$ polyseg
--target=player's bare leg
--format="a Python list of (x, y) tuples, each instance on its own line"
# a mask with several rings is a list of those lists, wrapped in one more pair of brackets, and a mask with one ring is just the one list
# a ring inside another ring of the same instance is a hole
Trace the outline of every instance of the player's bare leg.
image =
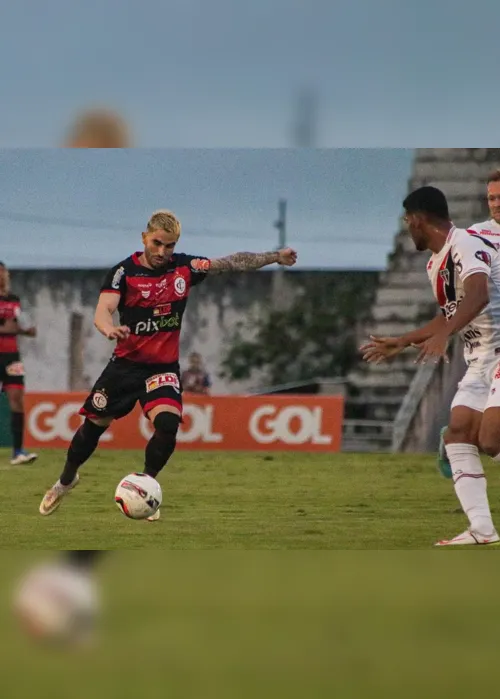
[(79, 482), (78, 468), (88, 460), (97, 447), (99, 439), (111, 422), (112, 418), (97, 420), (91, 420), (87, 418), (75, 434), (68, 450), (66, 463), (59, 479), (47, 492), (42, 500), (39, 510), (41, 515), (50, 515), (57, 509), (63, 499)]
[[(485, 409), (479, 435), (479, 441), (482, 451), (489, 456), (496, 462), (500, 462), (500, 407), (493, 405)], [(497, 402), (496, 397), (497, 384), (499, 380), (496, 378), (493, 384), (489, 402)]]
[(452, 479), (453, 475), (448, 457), (446, 451), (446, 444), (444, 440), (448, 427), (448, 424), (440, 429), (440, 437), (437, 458), (438, 469), (442, 476), (447, 479)]
[(24, 389), (20, 386), (10, 386), (6, 392), (11, 413), (11, 427), (13, 450), (13, 454), (10, 463), (13, 465), (20, 465), (32, 463), (37, 459), (38, 455), (35, 453), (27, 453), (23, 447), (24, 426), (25, 420), (24, 397)]
[(452, 469), (455, 490), (463, 510), (467, 516), (470, 524), (469, 529), (453, 538), (439, 541), (435, 546), (479, 545), (494, 544), (500, 541), (492, 520), (488, 499), (486, 478), (480, 458), (478, 446), (483, 417), (481, 412), (462, 405), (458, 405), (452, 409), (450, 423), (444, 437), (447, 455)]
[[(174, 452), (176, 444), (176, 437), (181, 418), (180, 411), (174, 407), (169, 405), (159, 405), (149, 411), (148, 416), (155, 428), (155, 432), (147, 444), (145, 452), (145, 465), (144, 472), (148, 475), (156, 479), (159, 473), (166, 464)], [(158, 509), (153, 516), (147, 518), (148, 521), (157, 521), (160, 517), (160, 510)]]

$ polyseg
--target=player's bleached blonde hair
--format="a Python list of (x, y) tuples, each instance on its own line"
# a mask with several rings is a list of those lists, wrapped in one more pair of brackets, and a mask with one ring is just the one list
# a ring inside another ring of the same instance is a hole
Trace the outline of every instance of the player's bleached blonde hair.
[(179, 236), (181, 232), (181, 223), (172, 211), (166, 210), (156, 210), (151, 216), (147, 225), (147, 232), (151, 232), (157, 230), (163, 230), (166, 232)]
[(123, 117), (118, 112), (104, 108), (93, 108), (79, 114), (70, 128), (67, 134), (65, 146), (73, 148), (127, 148), (133, 146), (129, 126)]

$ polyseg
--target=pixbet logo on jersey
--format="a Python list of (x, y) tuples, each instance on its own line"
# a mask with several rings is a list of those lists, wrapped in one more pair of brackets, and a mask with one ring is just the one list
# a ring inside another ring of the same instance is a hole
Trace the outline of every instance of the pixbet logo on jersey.
[(151, 318), (146, 321), (141, 321), (136, 324), (134, 334), (138, 335), (161, 331), (167, 329), (176, 329), (180, 327), (180, 317), (178, 313), (169, 317), (164, 316), (156, 320), (151, 319)]

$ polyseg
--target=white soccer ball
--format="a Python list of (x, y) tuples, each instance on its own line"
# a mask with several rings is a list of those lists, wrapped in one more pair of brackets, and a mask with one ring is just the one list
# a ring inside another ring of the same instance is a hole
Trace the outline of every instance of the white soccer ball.
[(94, 581), (87, 572), (59, 562), (39, 565), (32, 569), (19, 581), (14, 598), (14, 610), (25, 631), (36, 640), (71, 645), (82, 645), (91, 641), (99, 608), (98, 594)]
[(151, 516), (157, 511), (162, 502), (162, 491), (159, 483), (153, 478), (143, 473), (132, 473), (122, 479), (118, 485), (115, 494), (115, 502), (124, 515), (132, 519), (141, 520)]

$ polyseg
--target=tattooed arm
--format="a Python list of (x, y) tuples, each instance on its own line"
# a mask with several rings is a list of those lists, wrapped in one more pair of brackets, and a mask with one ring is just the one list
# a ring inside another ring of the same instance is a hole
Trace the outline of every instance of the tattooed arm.
[(286, 248), (278, 251), (260, 253), (240, 252), (221, 258), (212, 259), (210, 263), (209, 273), (213, 274), (222, 272), (233, 271), (241, 271), (256, 270), (268, 265), (275, 263), (286, 266), (292, 266), (296, 263), (297, 256), (296, 252), (290, 248)]

